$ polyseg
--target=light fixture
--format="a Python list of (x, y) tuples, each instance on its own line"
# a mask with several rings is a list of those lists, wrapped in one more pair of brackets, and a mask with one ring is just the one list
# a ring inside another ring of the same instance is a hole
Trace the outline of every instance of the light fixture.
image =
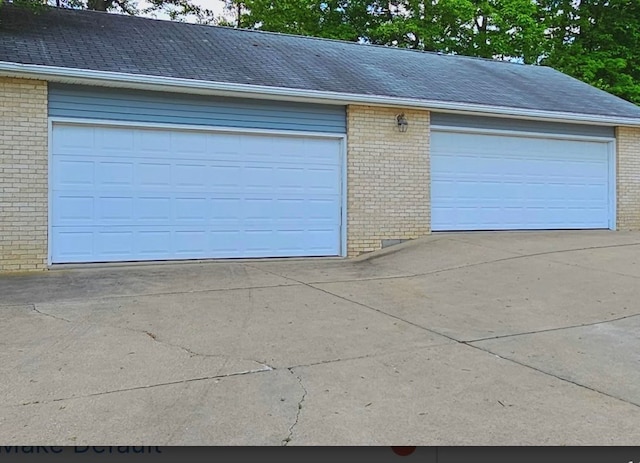
[(408, 129), (408, 122), (404, 114), (405, 113), (402, 113), (397, 115), (396, 120), (397, 118), (397, 124), (399, 131), (403, 133), (407, 131)]

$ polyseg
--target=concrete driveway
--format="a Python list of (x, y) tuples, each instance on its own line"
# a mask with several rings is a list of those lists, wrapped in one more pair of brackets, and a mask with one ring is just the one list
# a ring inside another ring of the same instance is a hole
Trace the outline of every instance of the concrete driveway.
[(62, 269), (41, 274), (0, 276), (0, 443), (27, 445), (314, 445), (639, 445), (640, 438), (640, 233), (594, 231), (437, 234), (354, 260), (274, 260)]

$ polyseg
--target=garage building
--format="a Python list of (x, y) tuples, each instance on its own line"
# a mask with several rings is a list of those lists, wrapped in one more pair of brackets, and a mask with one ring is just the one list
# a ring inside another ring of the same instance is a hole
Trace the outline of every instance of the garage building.
[(437, 231), (485, 230), (640, 229), (640, 108), (549, 68), (328, 40), (52, 8), (37, 16), (6, 5), (0, 11), (0, 271), (46, 269), (55, 264), (225, 258), (354, 256)]

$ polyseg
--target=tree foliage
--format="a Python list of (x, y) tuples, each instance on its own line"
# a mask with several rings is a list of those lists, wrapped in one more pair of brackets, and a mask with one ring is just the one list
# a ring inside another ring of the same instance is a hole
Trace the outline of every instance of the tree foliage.
[(529, 62), (537, 62), (542, 52), (545, 39), (545, 27), (539, 6), (530, 0), (402, 0), (380, 1), (354, 0), (244, 0), (240, 3), (230, 2), (242, 11), (238, 23), (242, 27), (258, 28), (265, 30), (350, 40), (362, 40), (372, 43), (485, 57), (517, 58)]
[[(203, 23), (216, 22), (216, 16), (212, 10), (204, 8), (189, 0), (148, 0), (143, 4), (138, 0), (9, 0), (14, 5), (29, 9), (37, 13), (41, 11), (47, 6), (54, 6), (64, 8), (93, 10), (97, 11), (122, 13), (132, 15), (152, 15), (156, 13), (163, 13), (173, 20), (182, 20), (189, 19)], [(0, 0), (0, 8), (3, 2), (7, 0)]]
[(597, 87), (640, 105), (640, 2), (636, 0), (582, 0), (578, 5), (568, 0), (549, 0), (546, 6), (551, 34), (549, 40), (550, 44), (549, 53), (542, 62)]

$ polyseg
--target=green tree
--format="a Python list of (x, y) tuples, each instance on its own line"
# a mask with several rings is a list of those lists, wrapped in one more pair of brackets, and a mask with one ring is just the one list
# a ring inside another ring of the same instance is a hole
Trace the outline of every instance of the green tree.
[[(42, 11), (47, 5), (75, 9), (83, 9), (108, 12), (118, 12), (133, 15), (151, 14), (161, 12), (166, 14), (173, 20), (192, 18), (201, 23), (209, 23), (214, 22), (218, 19), (211, 10), (196, 5), (190, 0), (147, 0), (147, 4), (143, 8), (137, 0), (11, 0), (13, 5), (29, 9), (37, 13)], [(4, 2), (8, 0), (0, 0), (0, 8)]]
[(542, 11), (533, 0), (397, 0), (385, 1), (351, 0), (244, 0), (240, 2), (231, 0), (226, 3), (236, 14), (238, 26), (273, 31), (357, 41), (362, 40), (371, 43), (485, 57), (519, 58), (527, 62), (536, 62), (544, 48), (545, 23), (541, 19)]
[(367, 31), (372, 28), (375, 15), (371, 11), (373, 3), (365, 0), (246, 0), (240, 1), (230, 0), (226, 2), (228, 11), (235, 15), (235, 21), (229, 23), (239, 27), (259, 29), (269, 31), (356, 41), (367, 35)]
[(547, 0), (545, 7), (549, 13), (550, 50), (543, 63), (575, 77), (583, 81), (640, 105), (640, 2), (636, 0), (582, 0), (578, 3), (567, 0)]

